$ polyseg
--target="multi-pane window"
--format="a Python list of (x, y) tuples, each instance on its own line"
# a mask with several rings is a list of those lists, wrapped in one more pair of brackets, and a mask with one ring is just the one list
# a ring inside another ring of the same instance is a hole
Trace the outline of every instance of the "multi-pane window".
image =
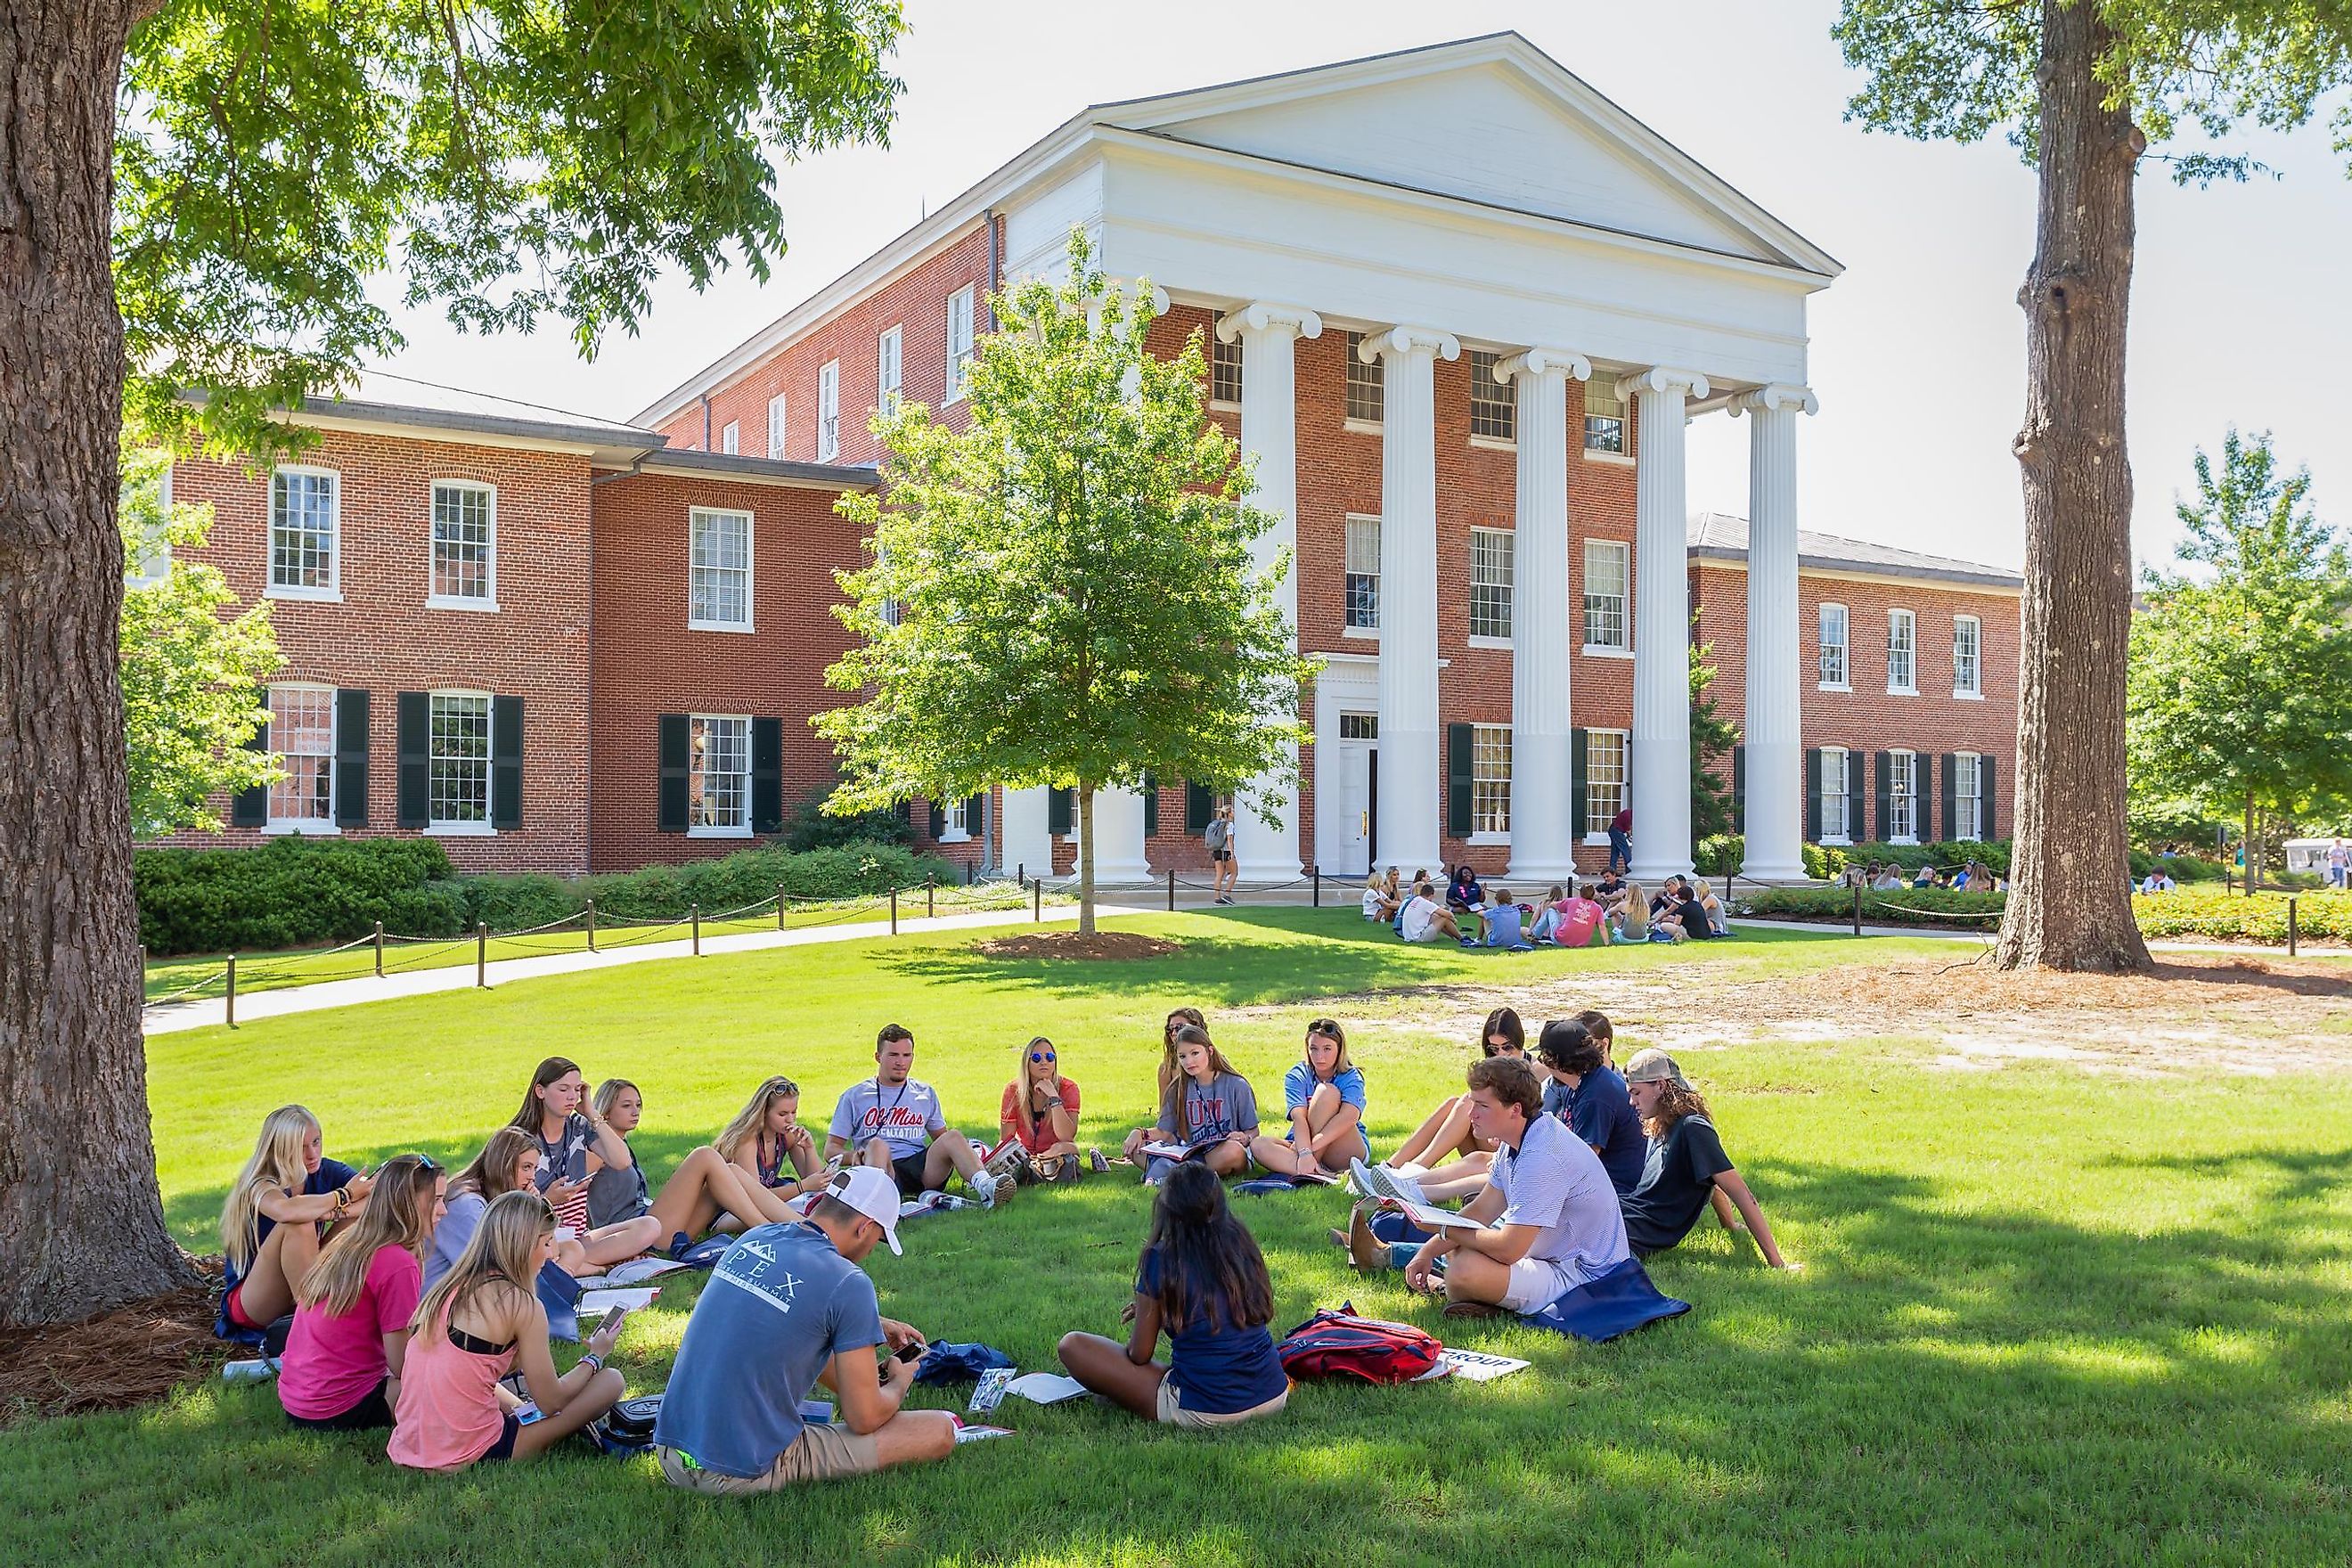
[(721, 431), (721, 452), (728, 455), (738, 455), (740, 451), (740, 422), (731, 420), (724, 425)]
[(1381, 521), (1378, 518), (1349, 516), (1346, 521), (1344, 585), (1347, 627), (1363, 630), (1377, 630), (1379, 623)]
[(285, 776), (270, 786), (267, 817), (272, 825), (326, 826), (333, 820), (334, 724), (336, 692), (328, 687), (280, 686), (268, 692), (268, 742)]
[(1506, 835), (1510, 830), (1511, 729), (1507, 726), (1474, 725), (1472, 734), (1472, 831), (1474, 835)]
[(1918, 817), (1917, 760), (1915, 753), (1904, 750), (1887, 752), (1889, 772), (1887, 793), (1889, 810), (1888, 839), (1896, 842), (1908, 842), (1916, 840)]
[(1238, 405), (1242, 397), (1244, 349), (1237, 334), (1234, 342), (1229, 342), (1213, 333), (1209, 344), (1211, 377), (1211, 399), (1214, 403)]
[(1955, 617), (1953, 637), (1953, 679), (1955, 696), (1981, 696), (1981, 622), (1977, 616), (1960, 616)]
[(1469, 403), (1471, 436), (1506, 441), (1516, 439), (1516, 402), (1513, 388), (1496, 382), (1494, 373), (1501, 356), (1496, 352), (1471, 350), (1468, 354), (1470, 384)]
[(1953, 810), (1956, 836), (1959, 840), (1971, 841), (1982, 838), (1982, 777), (1979, 754), (1961, 752), (1954, 757)]
[(436, 482), (432, 488), (432, 521), (430, 596), (436, 600), (487, 605), (495, 599), (495, 493), (488, 486), (457, 482)]
[(1378, 737), (1378, 714), (1370, 713), (1342, 712), (1339, 717), (1339, 739), (1346, 741), (1376, 741)]
[(1605, 835), (1616, 816), (1625, 805), (1627, 770), (1627, 737), (1623, 731), (1593, 730), (1586, 732), (1586, 834)]
[(1910, 610), (1895, 609), (1889, 611), (1887, 665), (1887, 689), (1891, 692), (1915, 692), (1916, 689), (1916, 616)]
[(269, 587), (273, 590), (323, 595), (332, 595), (338, 587), (338, 538), (339, 478), (331, 471), (280, 468), (272, 476)]
[(1630, 546), (1621, 542), (1587, 540), (1584, 548), (1584, 647), (1622, 651), (1629, 647)]
[(752, 519), (750, 513), (695, 507), (690, 513), (690, 626), (701, 627), (749, 628), (751, 624), (751, 556)]
[(1848, 819), (1849, 794), (1848, 772), (1850, 753), (1842, 748), (1823, 748), (1820, 753), (1820, 780), (1821, 835), (1823, 842), (1848, 842), (1853, 838), (1852, 826)]
[(942, 802), (940, 814), (940, 828), (938, 842), (946, 843), (968, 841), (969, 836), (966, 799), (958, 798)]
[(900, 400), (903, 331), (901, 326), (894, 326), (877, 336), (877, 406), (885, 415), (895, 412)]
[(750, 826), (750, 721), (748, 717), (693, 715), (689, 722), (688, 833), (723, 834), (747, 832)]
[(817, 460), (830, 463), (837, 458), (839, 450), (839, 363), (834, 360), (821, 367), (818, 381), (818, 434)]
[(1353, 331), (1345, 333), (1346, 397), (1345, 417), (1349, 420), (1378, 424), (1384, 418), (1384, 366), (1378, 355), (1371, 363), (1365, 363), (1360, 352), (1364, 334)]
[(1825, 687), (1843, 689), (1849, 686), (1848, 660), (1849, 645), (1847, 607), (1842, 604), (1823, 603), (1819, 607), (1819, 682)]
[(1613, 378), (1599, 374), (1583, 384), (1584, 412), (1584, 448), (1589, 451), (1622, 455), (1627, 451), (1627, 411), (1625, 402), (1615, 395)]
[(430, 695), (429, 721), (428, 820), (432, 826), (487, 826), (490, 819), (491, 728), (492, 699), (487, 695), (436, 692)]
[(955, 403), (966, 394), (969, 366), (974, 354), (974, 290), (970, 285), (950, 296), (946, 305), (945, 403)]
[(1509, 531), (1474, 527), (1471, 535), (1470, 636), (1508, 639), (1512, 635), (1512, 608), (1515, 535)]
[(785, 396), (780, 394), (770, 398), (767, 406), (767, 456), (772, 459), (782, 459), (785, 454), (787, 401)]

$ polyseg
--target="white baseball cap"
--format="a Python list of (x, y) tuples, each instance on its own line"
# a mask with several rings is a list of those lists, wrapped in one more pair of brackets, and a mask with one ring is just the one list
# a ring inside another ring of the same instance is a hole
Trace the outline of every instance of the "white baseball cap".
[(901, 1201), (892, 1174), (879, 1169), (861, 1164), (838, 1171), (825, 1186), (824, 1195), (836, 1200), (881, 1226), (891, 1254), (903, 1255), (897, 1233)]

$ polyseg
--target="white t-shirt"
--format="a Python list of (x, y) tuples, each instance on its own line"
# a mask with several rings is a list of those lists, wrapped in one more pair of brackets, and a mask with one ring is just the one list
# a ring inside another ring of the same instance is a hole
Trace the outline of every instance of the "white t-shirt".
[(1385, 890), (1378, 887), (1368, 886), (1362, 894), (1361, 908), (1364, 918), (1369, 919), (1378, 918), (1386, 901)]
[(1441, 907), (1432, 900), (1416, 895), (1405, 905), (1402, 914), (1401, 933), (1406, 942), (1419, 942), (1430, 937), (1436, 919), (1441, 912)]
[(1596, 1152), (1558, 1117), (1542, 1116), (1529, 1125), (1517, 1150), (1497, 1152), (1488, 1183), (1504, 1196), (1505, 1206), (1496, 1223), (1536, 1226), (1539, 1233), (1527, 1258), (1554, 1266), (1561, 1277), (1563, 1292), (1594, 1278), (1630, 1257), (1620, 1198)]

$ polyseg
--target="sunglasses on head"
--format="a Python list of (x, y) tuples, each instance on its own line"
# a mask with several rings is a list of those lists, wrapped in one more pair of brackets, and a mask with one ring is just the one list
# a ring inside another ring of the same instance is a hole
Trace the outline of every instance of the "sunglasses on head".
[(424, 1173), (438, 1174), (444, 1168), (429, 1156), (422, 1153), (415, 1153), (411, 1157), (415, 1159), (418, 1166)]
[(1029, 1053), (1029, 1060), (1033, 1063), (1040, 1063), (1057, 1059), (1055, 1053), (1050, 1050), (1044, 1051), (1033, 1050)]

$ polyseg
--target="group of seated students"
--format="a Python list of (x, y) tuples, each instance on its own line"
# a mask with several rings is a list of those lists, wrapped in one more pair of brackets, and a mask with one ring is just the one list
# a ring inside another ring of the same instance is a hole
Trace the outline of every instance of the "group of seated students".
[[(576, 1063), (542, 1061), (514, 1120), (453, 1176), (423, 1153), (395, 1155), (370, 1175), (324, 1156), (319, 1121), (299, 1105), (274, 1110), (225, 1205), (223, 1335), (260, 1330), (289, 1311), (278, 1388), (295, 1424), (327, 1430), (389, 1429), (389, 1458), (430, 1472), (533, 1457), (602, 1418), (626, 1392), (608, 1360), (626, 1314), (609, 1314), (572, 1369), (555, 1372), (541, 1271), (589, 1274), (652, 1249), (679, 1252), (707, 1230), (741, 1230), (714, 1266), (726, 1284), (698, 1298), (654, 1429), (661, 1473), (686, 1489), (740, 1494), (945, 1456), (956, 1440), (951, 1415), (902, 1408), (925, 1335), (881, 1314), (860, 1264), (879, 1244), (897, 1251), (901, 1199), (958, 1176), (990, 1206), (1021, 1179), (1067, 1180), (1109, 1163), (1076, 1143), (1077, 1089), (1043, 1037), (1026, 1046), (1000, 1106), (1000, 1144), (987, 1156), (945, 1122), (935, 1090), (911, 1078), (912, 1034), (893, 1024), (877, 1040), (877, 1072), (840, 1095), (822, 1153), (799, 1119), (796, 1085), (768, 1078), (711, 1144), (691, 1151), (655, 1194), (628, 1143), (645, 1108), (636, 1084), (613, 1078), (589, 1094)], [(1595, 1012), (1545, 1025), (1530, 1066), (1520, 1017), (1506, 1007), (1488, 1016), (1465, 1090), (1434, 1109), (1387, 1163), (1433, 1202), (1458, 1200), (1494, 1230), (1410, 1234), (1368, 1202), (1334, 1237), (1365, 1268), (1402, 1267), (1412, 1289), (1444, 1291), (1450, 1313), (1537, 1310), (1625, 1258), (1676, 1246), (1711, 1202), (1727, 1228), (1743, 1222), (1771, 1265), (1783, 1265), (1761, 1211), (1726, 1156), (1701, 1100), (1664, 1052), (1643, 1051), (1618, 1074), (1608, 1020)], [(1215, 1046), (1200, 1010), (1182, 1006), (1164, 1020), (1157, 1121), (1129, 1133), (1124, 1155), (1157, 1190), (1122, 1342), (1075, 1331), (1059, 1342), (1062, 1363), (1083, 1384), (1144, 1418), (1194, 1428), (1222, 1427), (1283, 1409), (1288, 1386), (1271, 1336), (1273, 1289), (1258, 1244), (1228, 1205), (1221, 1178), (1253, 1172), (1312, 1183), (1369, 1160), (1366, 1081), (1337, 1019), (1315, 1017), (1285, 1079), (1283, 1132), (1262, 1128), (1255, 1090)], [(839, 1400), (840, 1421), (809, 1423), (800, 1405), (820, 1384)]]
[(1704, 880), (1673, 875), (1654, 898), (1612, 868), (1598, 879), (1551, 886), (1540, 904), (1517, 900), (1506, 888), (1487, 892), (1469, 865), (1463, 864), (1441, 896), (1423, 870), (1416, 869), (1409, 882), (1400, 879), (1397, 868), (1369, 876), (1360, 899), (1364, 919), (1387, 923), (1408, 943), (1450, 939), (1465, 946), (1523, 952), (1545, 944), (1570, 947), (1646, 942), (1668, 943), (1727, 936), (1730, 929), (1721, 901)]
[(1990, 891), (2005, 890), (2006, 883), (1979, 861), (1971, 858), (1951, 871), (1925, 864), (1910, 871), (1897, 862), (1873, 859), (1861, 868), (1849, 864), (1844, 872), (1845, 882), (1874, 890), (1886, 891), (1908, 889)]

